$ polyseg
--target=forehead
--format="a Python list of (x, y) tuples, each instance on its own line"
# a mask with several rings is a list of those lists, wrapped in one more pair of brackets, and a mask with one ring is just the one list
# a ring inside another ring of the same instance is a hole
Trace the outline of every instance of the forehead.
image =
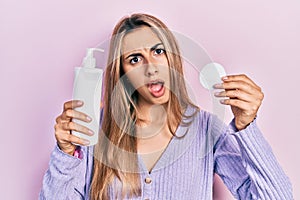
[(122, 52), (125, 53), (140, 49), (146, 48), (150, 48), (157, 44), (157, 43), (161, 43), (161, 41), (155, 33), (148, 27), (140, 27), (142, 28), (135, 29), (132, 31), (126, 34), (123, 40), (122, 47)]

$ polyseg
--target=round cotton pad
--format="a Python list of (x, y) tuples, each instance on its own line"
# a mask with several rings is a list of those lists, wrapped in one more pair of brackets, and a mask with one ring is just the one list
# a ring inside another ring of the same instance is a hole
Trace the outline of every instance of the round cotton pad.
[(222, 83), (221, 77), (226, 76), (226, 73), (223, 67), (223, 66), (218, 63), (213, 63), (215, 62), (207, 64), (203, 67), (200, 73), (200, 77), (199, 78), (201, 83), (203, 87), (209, 90), (213, 90), (214, 89), (213, 86), (218, 83)]

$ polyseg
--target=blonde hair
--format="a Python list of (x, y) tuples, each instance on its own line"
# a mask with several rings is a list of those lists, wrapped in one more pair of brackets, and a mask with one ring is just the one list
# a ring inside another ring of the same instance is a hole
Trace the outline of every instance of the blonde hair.
[(95, 147), (94, 156), (94, 170), (91, 185), (90, 195), (92, 200), (100, 199), (103, 200), (109, 199), (109, 186), (113, 184), (116, 179), (121, 182), (121, 186), (120, 197), (116, 194), (120, 199), (126, 196), (140, 196), (141, 192), (140, 177), (138, 172), (137, 147), (137, 140), (135, 136), (135, 124), (137, 120), (136, 112), (136, 105), (137, 93), (130, 91), (132, 89), (124, 78), (124, 73), (122, 69), (122, 57), (121, 48), (124, 36), (129, 32), (142, 26), (150, 27), (157, 35), (162, 42), (165, 48), (170, 71), (170, 97), (166, 107), (167, 111), (167, 123), (171, 133), (176, 137), (174, 127), (178, 127), (183, 118), (189, 118), (193, 116), (185, 116), (184, 112), (189, 105), (198, 109), (191, 101), (188, 96), (183, 76), (182, 62), (178, 46), (175, 37), (163, 22), (151, 15), (138, 13), (124, 18), (115, 26), (112, 34), (104, 83), (105, 88), (104, 95), (104, 102), (102, 126), (98, 143)]

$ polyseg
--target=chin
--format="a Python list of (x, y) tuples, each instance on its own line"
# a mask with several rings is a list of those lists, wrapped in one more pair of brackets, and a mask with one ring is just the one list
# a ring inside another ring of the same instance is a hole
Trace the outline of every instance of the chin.
[(170, 96), (169, 91), (166, 91), (164, 95), (158, 98), (151, 96), (151, 98), (150, 98), (152, 103), (156, 105), (162, 105), (168, 103), (168, 102), (170, 98)]

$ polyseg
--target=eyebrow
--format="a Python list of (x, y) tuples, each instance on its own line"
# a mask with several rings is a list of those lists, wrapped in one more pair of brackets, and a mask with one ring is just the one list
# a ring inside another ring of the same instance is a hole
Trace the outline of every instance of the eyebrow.
[(159, 43), (150, 48), (151, 51), (155, 50), (159, 45), (163, 45), (163, 43)]
[[(151, 51), (155, 50), (158, 46), (163, 45), (163, 43), (157, 43), (157, 44), (150, 48), (150, 52)], [(128, 59), (130, 57), (139, 56), (142, 54), (138, 53), (134, 53), (129, 55), (124, 59)]]

